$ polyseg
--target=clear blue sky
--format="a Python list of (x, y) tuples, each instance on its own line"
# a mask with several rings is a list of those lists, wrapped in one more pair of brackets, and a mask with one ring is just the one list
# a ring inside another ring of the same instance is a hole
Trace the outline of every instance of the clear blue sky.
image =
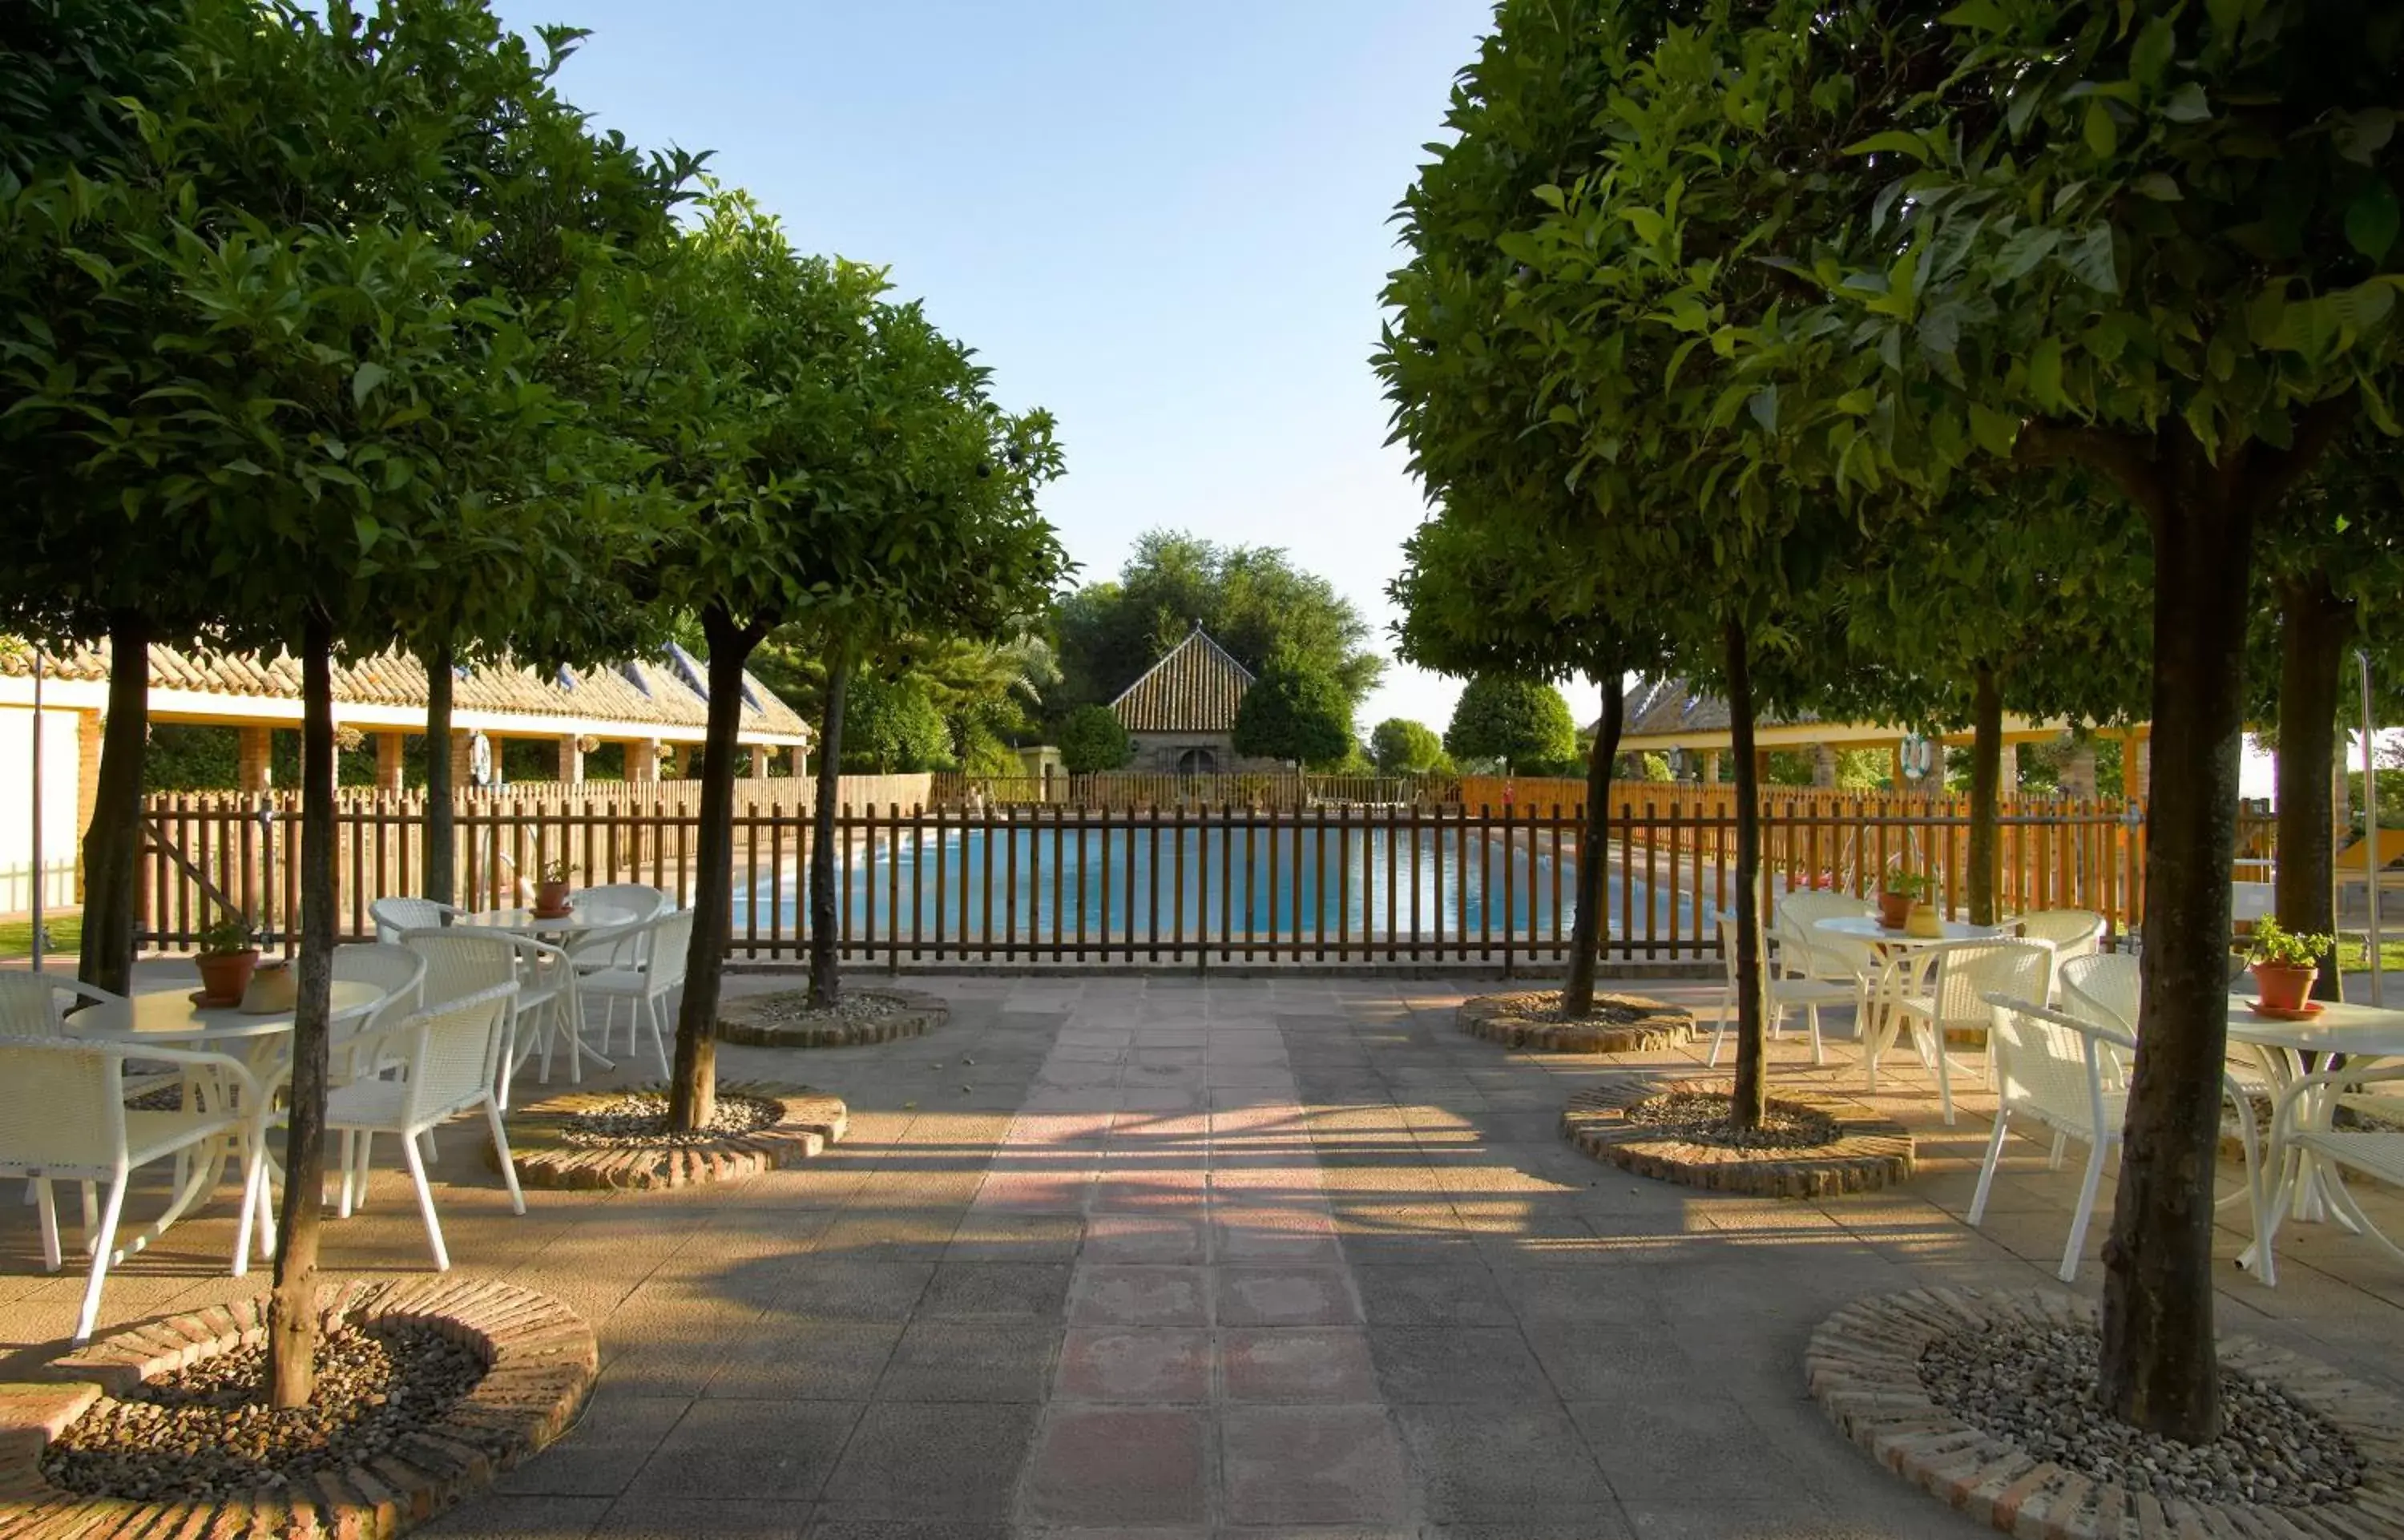
[[(1396, 261), (1389, 216), (1440, 124), (1453, 72), (1470, 58), (1489, 18), (1489, 0), (1092, 0), (1004, 4), (902, 0), (496, 0), (511, 25), (568, 22), (594, 33), (562, 77), (566, 94), (639, 144), (714, 149), (716, 174), (754, 192), (804, 247), (889, 265), (902, 295), (923, 296), (938, 323), (981, 350), (1006, 403), (1047, 406), (1059, 417), (1070, 469), (1046, 504), (1085, 578), (1113, 575), (1138, 533), (1154, 526), (1187, 528), (1227, 541), (1280, 545), (1354, 600), (1388, 644), (1383, 590), (1422, 503), (1397, 451), (1384, 447), (1388, 415), (1370, 366), (1383, 275)], [(1397, 713), (1444, 725), (1457, 686), (1393, 665), (1360, 726)]]

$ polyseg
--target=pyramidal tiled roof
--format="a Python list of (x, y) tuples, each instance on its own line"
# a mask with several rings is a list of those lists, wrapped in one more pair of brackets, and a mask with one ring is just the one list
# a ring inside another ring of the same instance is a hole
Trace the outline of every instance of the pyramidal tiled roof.
[[(1723, 732), (1730, 727), (1730, 717), (1726, 702), (1720, 697), (1699, 693), (1692, 683), (1682, 677), (1642, 682), (1628, 701), (1623, 737), (1674, 736), (1683, 734)], [(1810, 713), (1794, 714), (1762, 713), (1756, 717), (1756, 726), (1797, 725), (1818, 720)]]
[(1112, 702), (1112, 709), (1128, 731), (1142, 733), (1223, 733), (1232, 731), (1237, 707), (1255, 677), (1196, 624), (1189, 635)]
[[(490, 665), (459, 670), (454, 706), (470, 710), (590, 719), (598, 725), (704, 727), (707, 721), (706, 672), (680, 650), (669, 660), (645, 660), (596, 670), (561, 669), (548, 678), (524, 665)], [(229, 696), (297, 699), (300, 693), (300, 665), (287, 653), (267, 657), (151, 646), (151, 687)], [(423, 708), (427, 693), (425, 667), (413, 655), (396, 651), (336, 666), (332, 684), (336, 703)], [(808, 730), (789, 706), (747, 675), (742, 730), (784, 735), (805, 735)], [(51, 678), (99, 682), (107, 679), (106, 654), (94, 647), (45, 660)], [(0, 647), (0, 674), (25, 675), (32, 669), (30, 651)]]

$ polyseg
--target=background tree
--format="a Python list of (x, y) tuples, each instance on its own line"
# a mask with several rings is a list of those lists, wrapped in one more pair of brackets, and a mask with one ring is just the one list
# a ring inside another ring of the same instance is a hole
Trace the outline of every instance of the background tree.
[(1432, 729), (1418, 721), (1395, 717), (1381, 721), (1372, 732), (1369, 751), (1378, 772), (1387, 775), (1419, 775), (1436, 770), (1447, 763), (1440, 736)]
[(943, 718), (920, 682), (913, 677), (891, 678), (872, 669), (851, 680), (846, 693), (841, 752), (843, 773), (907, 774), (951, 767), (951, 737)]
[(1135, 753), (1135, 742), (1114, 712), (1106, 706), (1090, 704), (1075, 707), (1063, 721), (1057, 734), (1065, 768), (1072, 775), (1083, 775), (1120, 769), (1131, 762)]
[(1535, 678), (1484, 672), (1471, 679), (1459, 697), (1444, 738), (1444, 748), (1458, 761), (1489, 761), (1513, 773), (1547, 773), (1576, 755), (1576, 728), (1566, 703), (1554, 686)]
[(1306, 662), (1282, 653), (1267, 662), (1241, 700), (1233, 724), (1232, 744), (1237, 754), (1282, 761), (1317, 769), (1332, 769), (1343, 763), (1358, 749), (1352, 735), (1351, 705), (1337, 679)]
[(1383, 675), (1384, 660), (1369, 648), (1369, 625), (1326, 580), (1296, 569), (1284, 551), (1266, 547), (1226, 546), (1183, 534), (1154, 530), (1142, 536), (1115, 581), (1089, 584), (1061, 598), (1052, 613), (1064, 680), (1054, 706), (1061, 715), (1082, 704), (1107, 705), (1185, 637), (1196, 623), (1256, 677), (1281, 654), (1335, 679), (1351, 709), (1356, 709)]

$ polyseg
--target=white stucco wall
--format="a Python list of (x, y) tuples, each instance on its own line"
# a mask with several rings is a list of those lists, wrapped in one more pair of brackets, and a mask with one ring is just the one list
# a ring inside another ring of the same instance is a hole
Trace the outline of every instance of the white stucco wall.
[[(34, 797), (33, 781), (34, 712), (28, 709), (0, 709), (0, 916), (21, 916), (30, 908), (33, 894)], [(77, 843), (80, 833), (77, 826), (77, 714), (71, 711), (46, 710), (41, 713), (43, 774), (42, 859), (45, 871), (44, 903), (51, 907), (73, 906)]]

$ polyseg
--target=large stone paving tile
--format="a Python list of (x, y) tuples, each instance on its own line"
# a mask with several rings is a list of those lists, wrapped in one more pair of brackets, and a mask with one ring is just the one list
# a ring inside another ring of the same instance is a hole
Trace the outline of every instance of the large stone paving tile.
[(627, 1490), (629, 1498), (680, 1500), (742, 1495), (764, 1499), (801, 1500), (818, 1496), (861, 1413), (857, 1404), (706, 1400), (695, 1402), (656, 1448)]
[(1020, 1323), (922, 1320), (913, 1323), (903, 1335), (874, 1391), (879, 1401), (958, 1402), (1041, 1402), (1048, 1390), (1062, 1333), (1053, 1322)]
[(1087, 1266), (1079, 1269), (1069, 1319), (1078, 1326), (1202, 1326), (1210, 1323), (1210, 1273), (1200, 1267)]
[(1378, 1385), (1365, 1332), (1344, 1328), (1232, 1328), (1222, 1331), (1219, 1337), (1222, 1392), (1230, 1402), (1369, 1404), (1378, 1399)]
[(1516, 1323), (1512, 1309), (1485, 1266), (1472, 1262), (1453, 1265), (1358, 1267), (1353, 1273), (1366, 1320), (1373, 1325), (1505, 1326)]
[(1225, 1408), (1220, 1418), (1227, 1518), (1237, 1524), (1261, 1526), (1396, 1524), (1411, 1517), (1411, 1496), (1397, 1434), (1381, 1406), (1348, 1407), (1252, 1407)]
[(1552, 1400), (1552, 1391), (1517, 1328), (1372, 1326), (1367, 1333), (1385, 1396), (1393, 1403), (1520, 1403)]
[(1066, 1400), (1146, 1404), (1200, 1403), (1209, 1400), (1212, 1386), (1212, 1348), (1210, 1333), (1198, 1330), (1100, 1327), (1069, 1329), (1062, 1347), (1057, 1393)]
[(1040, 1408), (1026, 1405), (942, 1405), (879, 1402), (863, 1413), (823, 1494), (829, 1504), (855, 1510), (859, 1517), (1007, 1517), (1018, 1474), (1035, 1430)]
[(1257, 1266), (1226, 1266), (1216, 1269), (1214, 1298), (1216, 1317), (1220, 1324), (1235, 1326), (1334, 1325), (1357, 1323), (1361, 1316), (1342, 1267)]
[(1394, 1407), (1407, 1454), (1424, 1491), (1425, 1517), (1438, 1522), (1525, 1520), (1565, 1517), (1592, 1518), (1599, 1534), (1611, 1533), (1602, 1519), (1613, 1510), (1613, 1492), (1564, 1409), (1548, 1398), (1540, 1404), (1411, 1405)]
[(623, 1491), (680, 1420), (691, 1403), (681, 1397), (646, 1397), (631, 1395), (594, 1395), (573, 1429), (539, 1455), (502, 1474), (494, 1485), (496, 1491), (511, 1494), (560, 1496), (613, 1496)]
[(1047, 1421), (1027, 1477), (1025, 1517), (1039, 1524), (1105, 1527), (1125, 1533), (1144, 1526), (1197, 1523), (1208, 1519), (1208, 1417), (1199, 1410), (1069, 1407), (1055, 1411)]
[(473, 1537), (477, 1540), (581, 1540), (592, 1533), (612, 1505), (607, 1497), (488, 1496), (464, 1504), (412, 1533), (427, 1536)]
[(1060, 1318), (1069, 1289), (1071, 1268), (1065, 1263), (946, 1263), (936, 1270), (917, 1306), (917, 1316), (935, 1319), (1057, 1322)]
[(762, 1400), (819, 1400), (860, 1401), (868, 1399), (902, 1333), (901, 1324), (811, 1322), (774, 1318), (752, 1326), (738, 1339), (703, 1392), (706, 1396)]

